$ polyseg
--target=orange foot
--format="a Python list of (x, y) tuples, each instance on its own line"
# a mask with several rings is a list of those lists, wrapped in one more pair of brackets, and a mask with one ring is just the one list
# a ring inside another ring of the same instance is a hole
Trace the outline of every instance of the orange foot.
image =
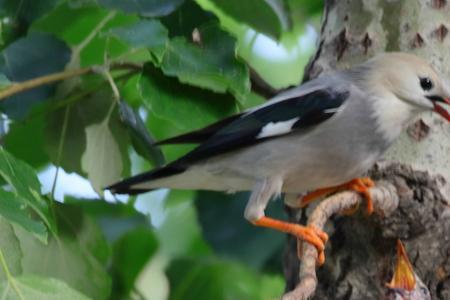
[[(297, 256), (299, 260), (302, 260), (303, 256), (303, 240), (297, 238)], [(318, 251), (318, 255), (316, 263), (320, 266), (324, 264), (325, 262), (325, 255), (324, 251)]]
[(290, 223), (266, 217), (261, 217), (261, 218), (253, 222), (254, 225), (259, 226), (271, 228), (280, 231), (294, 235), (299, 240), (305, 241), (317, 248), (318, 254), (318, 265), (322, 265), (325, 260), (324, 252), (325, 244), (328, 239), (328, 235), (324, 232), (314, 226), (310, 226), (306, 227), (298, 224)]
[(319, 189), (310, 193), (300, 199), (301, 203), (300, 206), (304, 207), (314, 201), (321, 197), (340, 191), (345, 190), (353, 190), (358, 192), (362, 194), (365, 198), (367, 202), (367, 211), (369, 215), (372, 214), (374, 209), (372, 199), (370, 194), (369, 189), (375, 186), (375, 184), (369, 177), (357, 178), (338, 186), (327, 188)]

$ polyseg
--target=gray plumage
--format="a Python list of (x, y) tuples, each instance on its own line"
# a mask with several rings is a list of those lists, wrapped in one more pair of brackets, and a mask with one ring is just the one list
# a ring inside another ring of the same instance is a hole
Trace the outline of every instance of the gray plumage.
[[(325, 75), (278, 95), (263, 105), (224, 122), (193, 134), (191, 140), (204, 139), (199, 149), (162, 169), (154, 171), (125, 180), (109, 187), (114, 192), (134, 193), (159, 188), (219, 190), (230, 192), (251, 190), (252, 194), (245, 213), (247, 220), (255, 221), (264, 216), (264, 210), (270, 198), (282, 192), (297, 193), (341, 184), (364, 174), (382, 155), (406, 126), (422, 111), (436, 110), (437, 102), (445, 102), (450, 96), (450, 91), (437, 74), (429, 65), (416, 56), (400, 53), (387, 53), (379, 55), (365, 63), (352, 69)], [(303, 114), (286, 120), (281, 116), (274, 116), (274, 122), (262, 111), (286, 111), (279, 108), (288, 101), (302, 106), (302, 100), (313, 102), (308, 96), (316, 93), (329, 100), (327, 106), (319, 111), (315, 108)], [(424, 77), (432, 82), (432, 88), (424, 87)], [(450, 117), (441, 111), (439, 112), (450, 121)], [(181, 140), (189, 140), (189, 135), (184, 135)], [(258, 122), (251, 121), (254, 116), (259, 117)], [(239, 137), (245, 144), (239, 145)]]

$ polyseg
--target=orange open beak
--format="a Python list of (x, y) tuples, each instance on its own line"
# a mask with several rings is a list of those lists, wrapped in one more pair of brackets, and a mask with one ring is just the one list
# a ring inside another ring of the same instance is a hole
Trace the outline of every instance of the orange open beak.
[(387, 284), (387, 287), (394, 289), (405, 289), (403, 290), (411, 291), (415, 289), (416, 283), (415, 274), (412, 266), (409, 260), (405, 249), (403, 245), (399, 239), (397, 242), (397, 260), (395, 269), (393, 277), (390, 283)]
[[(441, 115), (442, 116), (448, 121), (450, 122), (450, 115), (448, 111), (442, 106), (435, 101), (434, 103), (433, 101), (434, 107), (434, 111)], [(450, 105), (450, 100), (449, 98), (445, 98), (443, 103)]]

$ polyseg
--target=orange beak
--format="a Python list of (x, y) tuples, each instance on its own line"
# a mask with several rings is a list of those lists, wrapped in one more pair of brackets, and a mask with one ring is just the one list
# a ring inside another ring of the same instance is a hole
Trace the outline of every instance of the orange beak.
[[(448, 121), (450, 122), (450, 115), (448, 111), (443, 107), (435, 101), (434, 103), (433, 101), (434, 107), (434, 111), (441, 115), (442, 116)], [(444, 98), (444, 103), (450, 105), (450, 99), (448, 98)]]
[(400, 240), (397, 240), (397, 260), (395, 269), (393, 277), (390, 283), (387, 284), (387, 287), (393, 289), (405, 289), (403, 290), (411, 291), (415, 289), (416, 283), (415, 274), (412, 266), (409, 260), (405, 249), (403, 245)]

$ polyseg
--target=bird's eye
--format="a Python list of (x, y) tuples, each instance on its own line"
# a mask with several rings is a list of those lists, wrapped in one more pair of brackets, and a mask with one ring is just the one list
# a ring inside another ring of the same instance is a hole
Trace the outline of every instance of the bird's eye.
[(430, 78), (426, 77), (422, 77), (421, 79), (420, 77), (420, 84), (423, 90), (426, 91), (431, 90), (433, 88), (433, 84)]

